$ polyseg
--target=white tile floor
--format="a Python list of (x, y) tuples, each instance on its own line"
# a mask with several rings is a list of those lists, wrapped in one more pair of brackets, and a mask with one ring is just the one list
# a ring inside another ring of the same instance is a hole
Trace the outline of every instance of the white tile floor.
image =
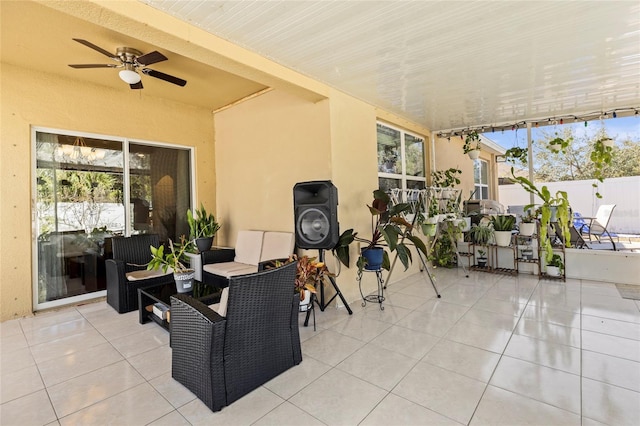
[(233, 425), (416, 425), (420, 424), (587, 425), (640, 425), (640, 302), (620, 298), (614, 284), (569, 280), (565, 283), (538, 280), (530, 276), (511, 277), (474, 272), (466, 279), (460, 270), (436, 270), (435, 275), (443, 299), (436, 299), (430, 284), (419, 274), (389, 285), (384, 312), (375, 303), (363, 307), (352, 301), (353, 316), (343, 309), (327, 308), (324, 313), (317, 310), (317, 329), (300, 327), (304, 362), (215, 414), (171, 378), (169, 334), (154, 323), (138, 325), (137, 312), (119, 315), (103, 301), (1, 323), (0, 425), (69, 425), (73, 424), (164, 425), (212, 424)]

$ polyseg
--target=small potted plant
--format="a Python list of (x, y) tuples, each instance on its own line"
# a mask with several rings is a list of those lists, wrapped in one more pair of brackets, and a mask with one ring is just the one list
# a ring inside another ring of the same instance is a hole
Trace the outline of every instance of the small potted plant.
[(180, 243), (175, 243), (169, 239), (168, 244), (169, 250), (165, 254), (165, 246), (161, 244), (158, 248), (150, 246), (152, 258), (147, 265), (147, 270), (153, 270), (161, 268), (166, 273), (170, 268), (173, 273), (178, 293), (185, 293), (191, 291), (193, 287), (193, 280), (195, 275), (195, 271), (187, 266), (183, 263), (186, 259), (185, 253), (190, 249), (191, 242), (186, 240), (184, 234), (181, 238)]
[(492, 240), (494, 236), (494, 231), (492, 227), (481, 223), (477, 224), (473, 224), (469, 230), (471, 240), (474, 244), (484, 246), (488, 245)]
[(521, 218), (521, 222), (519, 225), (519, 234), (523, 236), (532, 236), (536, 231), (536, 214), (529, 209)]
[(510, 245), (512, 234), (512, 230), (515, 229), (515, 217), (511, 215), (496, 215), (491, 217), (491, 223), (493, 227), (495, 239), (498, 246), (507, 247)]
[(553, 254), (551, 258), (547, 263), (546, 272), (548, 276), (555, 277), (560, 277), (564, 265), (562, 258), (560, 254)]
[(528, 156), (528, 149), (519, 147), (512, 147), (507, 150), (504, 155), (505, 161), (509, 162), (513, 164), (519, 163), (523, 166), (527, 166)]
[(484, 268), (487, 266), (487, 262), (486, 251), (482, 249), (478, 249), (478, 253), (477, 264), (478, 267)]
[(318, 262), (316, 257), (303, 256), (299, 257), (294, 253), (286, 261), (276, 260), (272, 263), (275, 268), (291, 262), (297, 262), (297, 269), (295, 283), (295, 292), (299, 294), (300, 298), (300, 311), (305, 312), (310, 309), (311, 294), (315, 294), (317, 285), (321, 283), (326, 277), (332, 277), (336, 275), (330, 273), (324, 262)]
[(472, 131), (467, 134), (463, 147), (463, 152), (469, 156), (473, 161), (479, 157), (480, 149), (480, 137), (476, 131)]
[[(613, 140), (607, 137), (605, 137), (596, 141), (590, 154), (590, 158), (594, 166), (594, 176), (599, 182), (603, 182), (604, 178), (604, 174), (603, 171), (605, 167), (611, 164), (613, 156), (612, 155)], [(595, 194), (597, 198), (602, 198), (602, 196), (598, 190)], [(598, 188), (598, 184), (596, 183), (591, 184), (594, 188)]]
[(564, 139), (556, 135), (556, 137), (550, 141), (549, 140), (548, 146), (550, 150), (554, 153), (558, 153), (560, 152), (565, 153), (567, 148), (572, 140), (571, 136), (570, 138)]
[(195, 244), (200, 252), (202, 252), (210, 249), (212, 245), (214, 236), (220, 228), (219, 224), (216, 220), (213, 214), (208, 213), (201, 203), (200, 209), (197, 209), (192, 213), (190, 209), (187, 210), (187, 219), (190, 231), (190, 239), (195, 242)]
[(374, 198), (372, 205), (367, 206), (371, 215), (371, 239), (361, 238), (353, 229), (349, 229), (342, 233), (332, 251), (345, 266), (349, 267), (350, 260), (349, 251), (350, 244), (356, 241), (366, 244), (358, 257), (357, 264), (359, 271), (366, 270), (390, 269), (389, 255), (382, 245), (383, 241), (390, 252), (396, 252), (406, 271), (411, 261), (411, 254), (408, 247), (402, 241), (404, 237), (409, 240), (427, 257), (427, 248), (421, 239), (411, 233), (412, 225), (403, 218), (402, 214), (411, 208), (408, 203), (399, 203), (392, 206), (390, 198), (383, 190), (378, 189), (373, 192)]

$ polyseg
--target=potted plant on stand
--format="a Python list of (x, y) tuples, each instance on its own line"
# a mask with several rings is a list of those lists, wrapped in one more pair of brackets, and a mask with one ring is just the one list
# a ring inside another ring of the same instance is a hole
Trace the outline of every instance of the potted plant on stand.
[(553, 277), (557, 277), (561, 276), (563, 265), (564, 267), (562, 257), (558, 254), (553, 254), (551, 258), (547, 263), (546, 270), (547, 275)]
[(190, 239), (195, 242), (195, 244), (200, 252), (202, 252), (210, 249), (212, 245), (214, 236), (220, 228), (220, 224), (216, 220), (213, 214), (208, 213), (201, 203), (200, 209), (197, 209), (192, 213), (190, 209), (187, 210), (187, 219), (190, 231)]
[(510, 245), (512, 234), (512, 230), (515, 229), (515, 217), (511, 215), (497, 215), (491, 217), (491, 221), (494, 231), (494, 235), (497, 246), (506, 247)]
[(402, 213), (410, 209), (410, 205), (406, 203), (391, 204), (390, 197), (382, 190), (378, 189), (373, 192), (374, 198), (372, 205), (368, 207), (371, 214), (371, 239), (361, 238), (353, 229), (349, 229), (342, 233), (332, 251), (345, 266), (349, 267), (350, 261), (349, 250), (350, 244), (355, 241), (367, 244), (362, 249), (357, 261), (358, 271), (366, 270), (390, 269), (389, 255), (382, 245), (383, 240), (391, 253), (395, 251), (406, 270), (412, 259), (409, 249), (404, 242), (405, 238), (409, 240), (426, 256), (428, 251), (422, 240), (418, 237), (411, 234), (412, 226), (402, 217)]
[(519, 234), (523, 236), (532, 236), (536, 231), (536, 217), (535, 213), (532, 213), (531, 210), (527, 210), (527, 211), (521, 218), (521, 222), (519, 225)]
[(173, 273), (178, 293), (185, 293), (190, 292), (193, 288), (193, 282), (195, 274), (194, 270), (185, 266), (184, 262), (186, 257), (185, 254), (189, 249), (191, 243), (187, 241), (183, 234), (180, 243), (175, 243), (171, 240), (168, 241), (169, 251), (165, 253), (165, 246), (161, 244), (158, 248), (150, 246), (152, 258), (147, 267), (148, 271), (160, 268), (166, 273), (170, 268)]
[(473, 132), (468, 133), (465, 140), (463, 147), (463, 152), (468, 155), (470, 159), (475, 160), (479, 157), (480, 151), (480, 137), (476, 131), (471, 131)]
[(316, 293), (316, 286), (326, 278), (336, 276), (330, 272), (324, 262), (318, 262), (316, 257), (311, 257), (304, 255), (300, 257), (293, 253), (286, 261), (276, 260), (272, 263), (274, 267), (279, 267), (291, 262), (297, 262), (297, 269), (295, 283), (295, 292), (299, 294), (300, 300), (300, 312), (305, 312), (311, 308), (311, 295)]
[(486, 251), (483, 249), (478, 249), (478, 253), (477, 266), (482, 268), (486, 268), (487, 264), (487, 262)]

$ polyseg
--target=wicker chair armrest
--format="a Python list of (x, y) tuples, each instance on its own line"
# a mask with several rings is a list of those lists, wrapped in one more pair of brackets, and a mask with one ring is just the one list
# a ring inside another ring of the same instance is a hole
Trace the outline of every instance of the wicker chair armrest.
[(235, 249), (231, 248), (225, 248), (223, 249), (208, 250), (201, 253), (202, 265), (210, 264), (215, 263), (230, 262), (234, 260), (235, 256)]
[(222, 317), (199, 301), (188, 296), (182, 295), (171, 296), (171, 317), (172, 377), (192, 392), (213, 411), (217, 411), (227, 404), (224, 365), (224, 345), (226, 326), (226, 319)]

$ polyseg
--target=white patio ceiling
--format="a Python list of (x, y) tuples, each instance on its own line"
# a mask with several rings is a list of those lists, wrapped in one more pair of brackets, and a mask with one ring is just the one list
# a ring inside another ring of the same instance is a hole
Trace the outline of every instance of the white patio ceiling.
[(502, 124), (587, 113), (618, 110), (618, 114), (634, 113), (633, 108), (640, 107), (640, 1), (276, 1), (209, 1), (140, 0), (149, 5), (361, 99), (437, 131)]

